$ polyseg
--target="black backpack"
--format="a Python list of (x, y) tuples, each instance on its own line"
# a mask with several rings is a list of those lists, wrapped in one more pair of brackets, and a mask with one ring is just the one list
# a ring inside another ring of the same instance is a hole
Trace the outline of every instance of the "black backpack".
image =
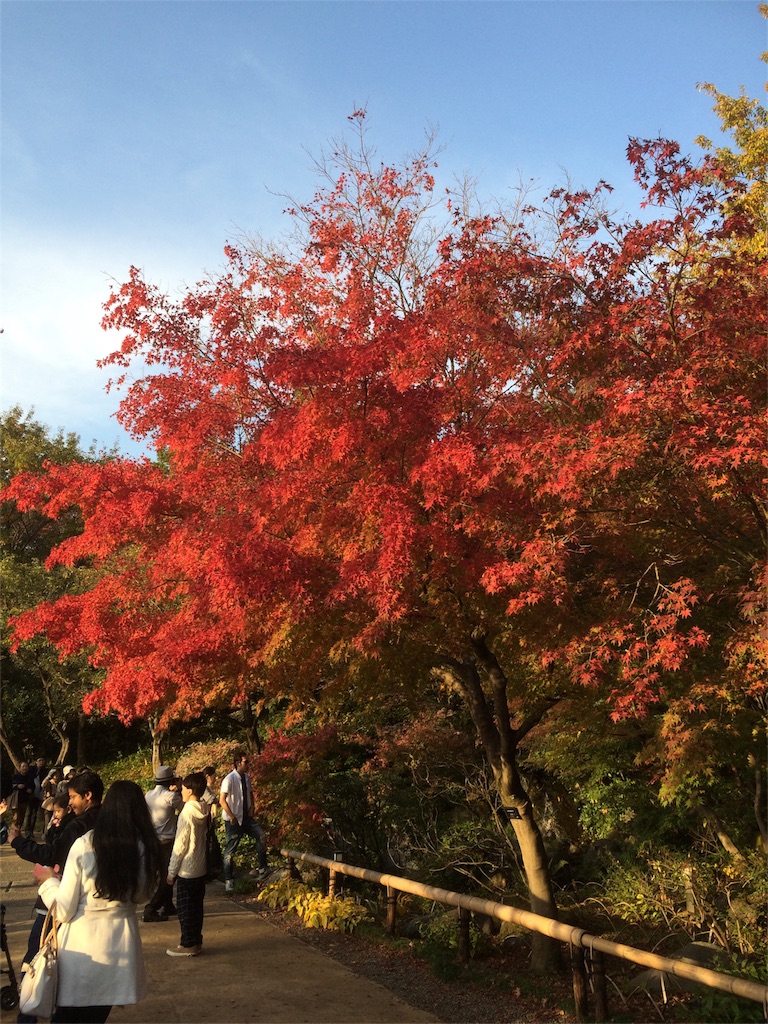
[(213, 822), (213, 820), (209, 817), (207, 825), (206, 842), (206, 873), (205, 877), (206, 881), (213, 881), (219, 878), (223, 871), (223, 858), (221, 849)]

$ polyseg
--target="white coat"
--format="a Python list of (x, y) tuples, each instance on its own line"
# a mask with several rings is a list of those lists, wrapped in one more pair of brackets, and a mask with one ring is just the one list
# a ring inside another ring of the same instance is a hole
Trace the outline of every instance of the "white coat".
[(192, 879), (199, 878), (205, 875), (207, 870), (206, 851), (206, 839), (208, 824), (208, 810), (206, 805), (194, 799), (190, 799), (185, 802), (177, 822), (177, 829), (168, 869), (168, 876)]
[[(95, 895), (95, 859), (92, 840), (93, 832), (88, 832), (72, 844), (61, 880), (52, 877), (41, 884), (39, 893), (48, 908), (55, 900), (57, 919), (64, 922), (59, 930), (59, 975), (58, 1004), (65, 1006), (119, 1005), (134, 1004), (145, 998), (147, 989), (143, 954), (135, 903), (108, 901)], [(136, 895), (137, 902), (143, 904), (152, 894), (145, 881)]]

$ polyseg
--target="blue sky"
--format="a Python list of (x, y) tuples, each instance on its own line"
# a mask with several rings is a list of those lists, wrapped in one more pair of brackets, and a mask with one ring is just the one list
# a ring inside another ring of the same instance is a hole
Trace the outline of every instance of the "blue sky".
[(441, 176), (477, 175), (481, 193), (501, 196), (522, 178), (556, 186), (567, 171), (577, 185), (592, 185), (602, 177), (616, 186), (618, 201), (631, 210), (637, 199), (623, 153), (629, 136), (670, 136), (693, 152), (696, 135), (718, 133), (710, 98), (696, 90), (697, 82), (710, 81), (725, 92), (762, 96), (766, 24), (752, 0), (496, 0), (430, 0), (267, 2), (216, 0), (51, 0), (4, 0), (0, 6), (2, 37), (2, 409), (18, 403), (43, 422), (134, 454), (137, 450), (113, 419), (119, 396), (104, 391), (108, 375), (95, 364), (115, 346), (98, 325), (111, 282), (124, 280), (132, 263), (169, 291), (221, 265), (223, 244), (245, 233), (273, 236), (287, 230), (282, 193), (309, 199), (317, 183), (311, 157), (343, 132), (352, 109), (367, 105), (370, 140), (387, 163), (419, 148), (429, 124), (439, 127)]

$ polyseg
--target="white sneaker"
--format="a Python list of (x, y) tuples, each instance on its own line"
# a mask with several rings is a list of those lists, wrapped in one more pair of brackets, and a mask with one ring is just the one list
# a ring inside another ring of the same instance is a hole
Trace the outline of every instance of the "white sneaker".
[(225, 892), (234, 892), (234, 880), (225, 880)]

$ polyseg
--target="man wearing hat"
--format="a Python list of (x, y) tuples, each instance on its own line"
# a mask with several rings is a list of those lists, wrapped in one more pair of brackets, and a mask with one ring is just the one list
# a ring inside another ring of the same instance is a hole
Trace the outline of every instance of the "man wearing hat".
[(155, 830), (160, 841), (161, 853), (160, 878), (156, 891), (144, 908), (143, 922), (167, 921), (169, 915), (177, 913), (173, 903), (173, 887), (167, 884), (168, 867), (173, 847), (177, 822), (177, 816), (183, 805), (183, 801), (178, 789), (179, 781), (169, 766), (161, 765), (157, 770), (154, 781), (156, 785), (145, 796)]

